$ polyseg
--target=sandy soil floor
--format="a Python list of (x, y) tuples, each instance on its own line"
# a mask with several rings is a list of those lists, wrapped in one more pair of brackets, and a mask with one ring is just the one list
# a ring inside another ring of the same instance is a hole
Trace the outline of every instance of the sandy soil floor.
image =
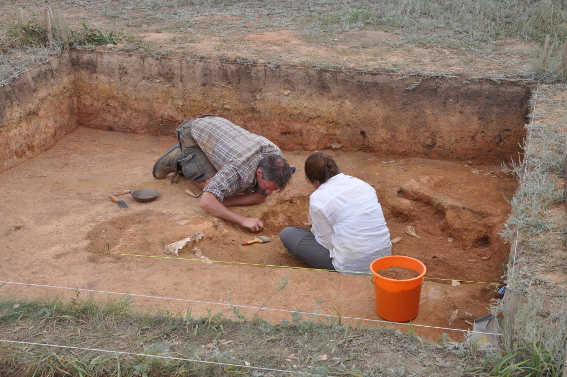
[[(263, 219), (266, 227), (259, 235), (272, 237), (272, 242), (245, 246), (240, 243), (255, 236), (248, 231), (209, 215), (198, 207), (198, 200), (185, 194), (184, 190), (198, 191), (191, 182), (183, 178), (175, 185), (168, 179), (156, 181), (151, 173), (154, 162), (176, 140), (172, 137), (156, 137), (78, 128), (55, 146), (38, 157), (1, 174), (0, 231), (0, 273), (6, 281), (25, 284), (5, 284), (0, 294), (87, 296), (90, 290), (132, 294), (135, 303), (162, 308), (184, 315), (188, 309), (194, 317), (219, 312), (230, 316), (235, 308), (250, 319), (256, 315), (271, 321), (290, 319), (293, 311), (343, 317), (369, 326), (384, 325), (376, 313), (373, 285), (370, 276), (356, 276), (312, 270), (290, 257), (278, 238), (279, 231), (286, 225), (302, 225), (312, 187), (304, 179), (303, 162), (312, 151), (285, 153), (291, 165), (298, 167), (291, 184), (283, 192), (273, 194), (265, 204), (234, 210)], [(497, 297), (494, 283), (501, 275), (501, 247), (490, 241), (492, 236), (482, 236), (471, 244), (463, 234), (478, 233), (478, 229), (449, 229), (438, 210), (443, 206), (434, 203), (445, 202), (479, 215), (484, 223), (472, 224), (497, 231), (510, 211), (507, 201), (516, 189), (516, 182), (501, 171), (500, 166), (471, 166), (465, 163), (413, 159), (397, 160), (363, 153), (332, 150), (332, 154), (344, 172), (364, 179), (377, 189), (392, 236), (403, 239), (394, 246), (394, 254), (411, 256), (424, 262), (428, 269), (423, 286), (419, 315), (413, 322), (417, 335), (437, 340), (446, 332), (454, 340), (463, 340), (464, 330), (471, 329), (473, 320), (488, 314), (489, 302)], [(158, 199), (148, 203), (137, 203), (129, 194), (118, 197), (128, 204), (127, 210), (108, 199), (111, 192), (129, 189), (152, 188), (159, 192)], [(199, 233), (206, 235), (201, 240), (180, 250), (178, 258), (164, 254), (165, 245)], [(69, 289), (29, 287), (28, 283)], [(402, 208), (414, 205), (411, 218)], [(408, 234), (408, 226), (412, 226), (417, 236)]]

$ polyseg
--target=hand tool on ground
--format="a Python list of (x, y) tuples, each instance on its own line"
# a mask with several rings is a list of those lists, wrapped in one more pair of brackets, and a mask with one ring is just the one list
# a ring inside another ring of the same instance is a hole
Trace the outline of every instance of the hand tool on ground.
[(247, 245), (255, 243), (266, 243), (271, 241), (272, 240), (268, 237), (264, 236), (258, 236), (253, 239), (254, 240), (249, 241), (245, 241), (241, 244), (243, 245)]
[(131, 187), (130, 189), (126, 190), (118, 191), (119, 192), (114, 192), (112, 195), (116, 196), (125, 194), (133, 192), (132, 191)]
[(122, 200), (120, 200), (113, 195), (110, 195), (109, 197), (113, 202), (117, 203), (120, 208), (129, 208), (129, 206)]
[(187, 189), (186, 191), (185, 189), (185, 192), (186, 194), (195, 198), (199, 198), (202, 194), (202, 193), (195, 195), (194, 193)]
[(141, 202), (148, 202), (152, 201), (158, 196), (158, 192), (156, 190), (150, 189), (143, 189), (132, 191), (132, 189), (128, 189), (113, 193), (114, 196), (122, 195), (124, 194), (131, 193), (131, 195), (136, 201)]

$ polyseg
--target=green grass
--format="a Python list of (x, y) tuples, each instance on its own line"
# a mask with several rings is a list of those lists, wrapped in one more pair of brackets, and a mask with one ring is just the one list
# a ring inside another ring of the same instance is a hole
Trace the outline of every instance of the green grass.
[(47, 47), (49, 40), (47, 34), (47, 29), (39, 23), (35, 15), (32, 15), (29, 19), (23, 22), (15, 21), (11, 21), (2, 38), (2, 43), (0, 46), (0, 52), (5, 53), (11, 49), (21, 49), (39, 47)]
[(84, 40), (86, 43), (90, 43), (96, 46), (101, 45), (111, 44), (116, 45), (121, 39), (121, 37), (117, 36), (112, 31), (104, 33), (97, 25), (95, 30), (87, 26), (86, 23), (83, 23)]
[[(128, 42), (123, 30), (135, 28), (138, 33), (150, 32), (155, 21), (162, 23), (161, 29), (190, 34), (196, 36), (199, 31), (208, 31), (216, 37), (228, 40), (222, 46), (230, 46), (250, 32), (277, 31), (284, 29), (297, 31), (305, 41), (314, 45), (333, 46), (339, 42), (345, 32), (361, 30), (384, 30), (399, 36), (399, 40), (389, 43), (394, 49), (415, 47), (449, 49), (463, 55), (469, 53), (487, 58), (496, 52), (502, 53), (495, 43), (501, 39), (512, 38), (542, 45), (547, 33), (551, 38), (549, 54), (544, 64), (541, 56), (529, 56), (523, 52), (512, 52), (504, 55), (500, 64), (507, 64), (506, 59), (515, 59), (518, 53), (529, 59), (530, 68), (516, 73), (531, 79), (549, 82), (556, 82), (563, 79), (561, 65), (564, 39), (567, 35), (567, 6), (563, 0), (530, 1), (526, 0), (462, 0), (458, 1), (426, 0), (346, 1), (322, 0), (312, 2), (276, 1), (178, 0), (163, 1), (145, 0), (102, 1), (97, 7), (78, 0), (63, 0), (59, 6), (63, 9), (76, 6), (94, 15), (101, 15), (109, 21), (103, 29), (88, 23), (82, 28), (69, 28), (69, 37), (73, 45), (82, 46)], [(1, 46), (3, 53), (32, 46), (50, 48), (50, 55), (61, 53), (61, 28), (57, 17), (52, 18), (55, 40), (52, 45), (48, 44), (43, 16), (32, 15), (24, 22), (18, 21), (14, 11), (6, 13), (0, 20)], [(376, 69), (389, 70), (395, 67), (395, 63), (385, 63)], [(9, 68), (2, 68), (0, 79), (12, 75)], [(20, 69), (20, 62), (13, 62), (12, 70)], [(129, 17), (127, 12), (137, 12), (137, 17)], [(262, 56), (246, 56), (246, 59), (258, 59)], [(327, 63), (336, 66), (343, 63), (335, 61)], [(125, 46), (130, 52), (133, 46)], [(92, 20), (97, 16), (84, 18)], [(324, 62), (315, 65), (328, 64)]]
[[(507, 331), (503, 333), (505, 341), (500, 353), (487, 359), (487, 371), (498, 376), (559, 376), (562, 369), (567, 348), (567, 287), (564, 282), (558, 282), (545, 278), (546, 274), (556, 272), (563, 273), (567, 270), (565, 260), (552, 255), (555, 249), (565, 250), (565, 226), (557, 222), (555, 212), (565, 210), (559, 206), (564, 202), (564, 188), (558, 182), (564, 181), (566, 136), (564, 126), (567, 121), (567, 114), (561, 111), (563, 104), (555, 98), (566, 90), (564, 85), (542, 85), (534, 95), (535, 107), (530, 124), (528, 125), (523, 157), (520, 162), (511, 163), (511, 169), (518, 177), (519, 187), (512, 201), (512, 213), (503, 235), (512, 246), (506, 279), (506, 283), (516, 291), (519, 298), (514, 324), (514, 332)], [(552, 122), (547, 118), (548, 112), (560, 117)], [(502, 311), (504, 307), (500, 306), (495, 310)]]
[[(232, 321), (218, 313), (198, 318), (176, 316), (171, 313), (157, 310), (150, 312), (133, 310), (131, 297), (99, 302), (90, 297), (86, 299), (58, 299), (52, 300), (0, 299), (0, 370), (24, 376), (47, 376), (62, 375), (85, 376), (218, 376), (223, 375), (270, 376), (305, 375), (403, 376), (413, 369), (431, 376), (457, 376), (453, 368), (459, 373), (467, 368), (479, 368), (481, 364), (474, 351), (461, 347), (456, 349), (427, 343), (414, 336), (383, 328), (363, 328), (344, 325), (341, 321), (315, 322), (294, 316), (293, 320), (274, 325), (262, 320), (256, 314), (253, 320)], [(433, 352), (443, 358), (443, 362), (430, 360), (424, 365), (419, 355)], [(404, 359), (406, 369), (399, 364)]]
[(483, 368), (474, 371), (488, 371), (491, 376), (511, 377), (513, 376), (532, 377), (559, 376), (560, 369), (557, 364), (553, 364), (552, 358), (548, 351), (533, 343), (531, 345), (523, 347), (505, 355), (493, 355), (487, 358), (484, 364)]

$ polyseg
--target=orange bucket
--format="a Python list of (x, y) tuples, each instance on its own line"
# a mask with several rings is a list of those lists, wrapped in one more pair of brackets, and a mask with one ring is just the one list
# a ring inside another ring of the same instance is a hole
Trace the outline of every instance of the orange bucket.
[[(423, 278), (426, 272), (426, 267), (420, 260), (405, 256), (386, 256), (374, 260), (370, 265), (370, 270), (373, 275), (376, 303), (376, 312), (382, 318), (389, 321), (398, 322), (407, 322), (417, 317), (418, 313)], [(411, 269), (417, 272), (420, 275), (412, 279), (402, 280), (397, 280), (385, 277), (378, 274), (379, 270), (386, 269), (394, 266)]]

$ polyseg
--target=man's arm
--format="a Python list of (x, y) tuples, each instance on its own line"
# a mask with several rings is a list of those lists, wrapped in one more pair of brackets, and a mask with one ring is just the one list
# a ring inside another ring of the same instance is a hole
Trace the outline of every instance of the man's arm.
[(238, 205), (250, 205), (263, 203), (266, 199), (265, 195), (255, 193), (238, 196), (224, 198), (223, 202), (218, 201), (217, 197), (210, 192), (204, 191), (199, 203), (200, 208), (201, 208), (215, 216), (234, 222), (255, 232), (259, 231), (263, 229), (263, 224), (261, 220), (257, 218), (248, 218), (227, 208), (227, 206)]
[(238, 195), (227, 197), (225, 197), (222, 203), (226, 206), (243, 206), (261, 204), (265, 202), (267, 196), (259, 193), (251, 193), (249, 194)]

